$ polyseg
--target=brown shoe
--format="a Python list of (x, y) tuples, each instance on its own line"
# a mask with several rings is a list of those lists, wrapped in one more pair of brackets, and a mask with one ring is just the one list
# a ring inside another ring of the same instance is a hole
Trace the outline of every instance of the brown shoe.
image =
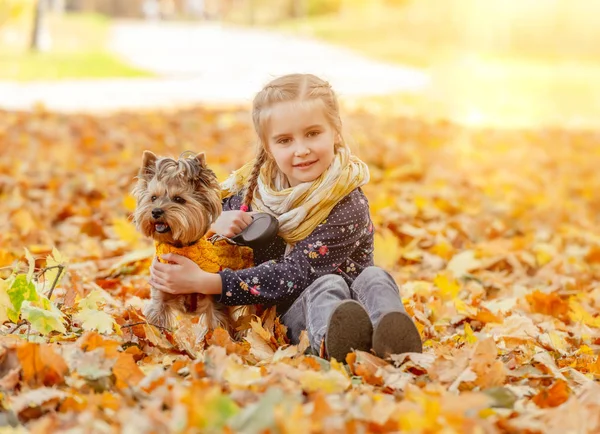
[(329, 357), (334, 358), (338, 361), (344, 362), (347, 354), (355, 350), (370, 351), (373, 332), (373, 326), (366, 311), (361, 304), (354, 300), (344, 300), (333, 311), (329, 321), (325, 337), (325, 348)]
[(417, 328), (412, 319), (404, 312), (388, 312), (382, 316), (375, 328), (373, 336), (373, 349), (378, 356), (383, 358), (387, 357), (391, 354), (400, 354), (408, 352), (413, 352), (422, 353), (422, 340)]

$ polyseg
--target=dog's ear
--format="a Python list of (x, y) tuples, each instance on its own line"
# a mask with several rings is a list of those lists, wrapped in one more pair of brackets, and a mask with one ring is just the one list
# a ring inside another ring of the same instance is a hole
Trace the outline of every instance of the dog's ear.
[(146, 150), (143, 152), (142, 165), (138, 176), (142, 179), (148, 180), (151, 179), (155, 172), (156, 162), (157, 158), (155, 154), (150, 151)]
[(206, 161), (205, 153), (203, 152), (196, 154), (195, 158), (198, 162), (202, 168), (207, 168)]

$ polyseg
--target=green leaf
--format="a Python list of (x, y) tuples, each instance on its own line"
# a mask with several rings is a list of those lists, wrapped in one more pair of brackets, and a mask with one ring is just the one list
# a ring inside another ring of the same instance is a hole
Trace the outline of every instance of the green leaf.
[(275, 417), (274, 408), (278, 405), (284, 403), (285, 399), (285, 394), (280, 388), (271, 388), (263, 395), (258, 402), (250, 405), (245, 408), (231, 420), (230, 427), (236, 432), (247, 434), (256, 434), (268, 431), (275, 427)]
[(43, 309), (33, 305), (30, 301), (26, 300), (22, 302), (21, 309), (21, 316), (31, 324), (31, 326), (41, 333), (46, 335), (53, 331), (57, 331), (61, 333), (66, 333), (66, 329), (63, 323), (64, 319), (61, 312), (56, 308), (51, 311)]
[(8, 291), (12, 307), (8, 309), (8, 316), (11, 321), (15, 323), (18, 321), (21, 310), (21, 307), (24, 301), (36, 301), (39, 299), (34, 283), (27, 280), (27, 276), (22, 274), (17, 275)]
[(207, 426), (220, 429), (234, 416), (239, 413), (239, 407), (228, 395), (219, 395), (207, 404), (206, 412), (209, 416), (207, 422)]
[(111, 333), (115, 324), (116, 324), (113, 317), (105, 312), (94, 309), (90, 309), (84, 308), (73, 317), (77, 320), (81, 322), (83, 330), (96, 330), (100, 333)]

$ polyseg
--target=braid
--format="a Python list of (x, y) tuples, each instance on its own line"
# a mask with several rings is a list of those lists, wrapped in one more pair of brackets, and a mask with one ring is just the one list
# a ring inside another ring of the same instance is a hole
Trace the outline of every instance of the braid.
[(256, 188), (261, 168), (267, 159), (267, 153), (263, 147), (261, 146), (248, 182), (248, 185), (243, 202), (243, 206), (244, 205), (249, 208), (251, 204), (253, 197), (254, 191)]

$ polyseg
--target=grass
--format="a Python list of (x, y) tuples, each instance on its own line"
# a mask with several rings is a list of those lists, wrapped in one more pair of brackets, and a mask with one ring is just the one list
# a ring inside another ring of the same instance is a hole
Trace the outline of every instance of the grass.
[(47, 17), (47, 27), (51, 40), (51, 47), (48, 51), (32, 52), (28, 50), (30, 31), (30, 17), (25, 17), (4, 31), (5, 42), (0, 46), (0, 80), (28, 81), (95, 78), (136, 77), (151, 76), (146, 71), (130, 66), (107, 50), (106, 45), (110, 29), (110, 21), (101, 15), (91, 14), (67, 14), (60, 16), (52, 15)]

